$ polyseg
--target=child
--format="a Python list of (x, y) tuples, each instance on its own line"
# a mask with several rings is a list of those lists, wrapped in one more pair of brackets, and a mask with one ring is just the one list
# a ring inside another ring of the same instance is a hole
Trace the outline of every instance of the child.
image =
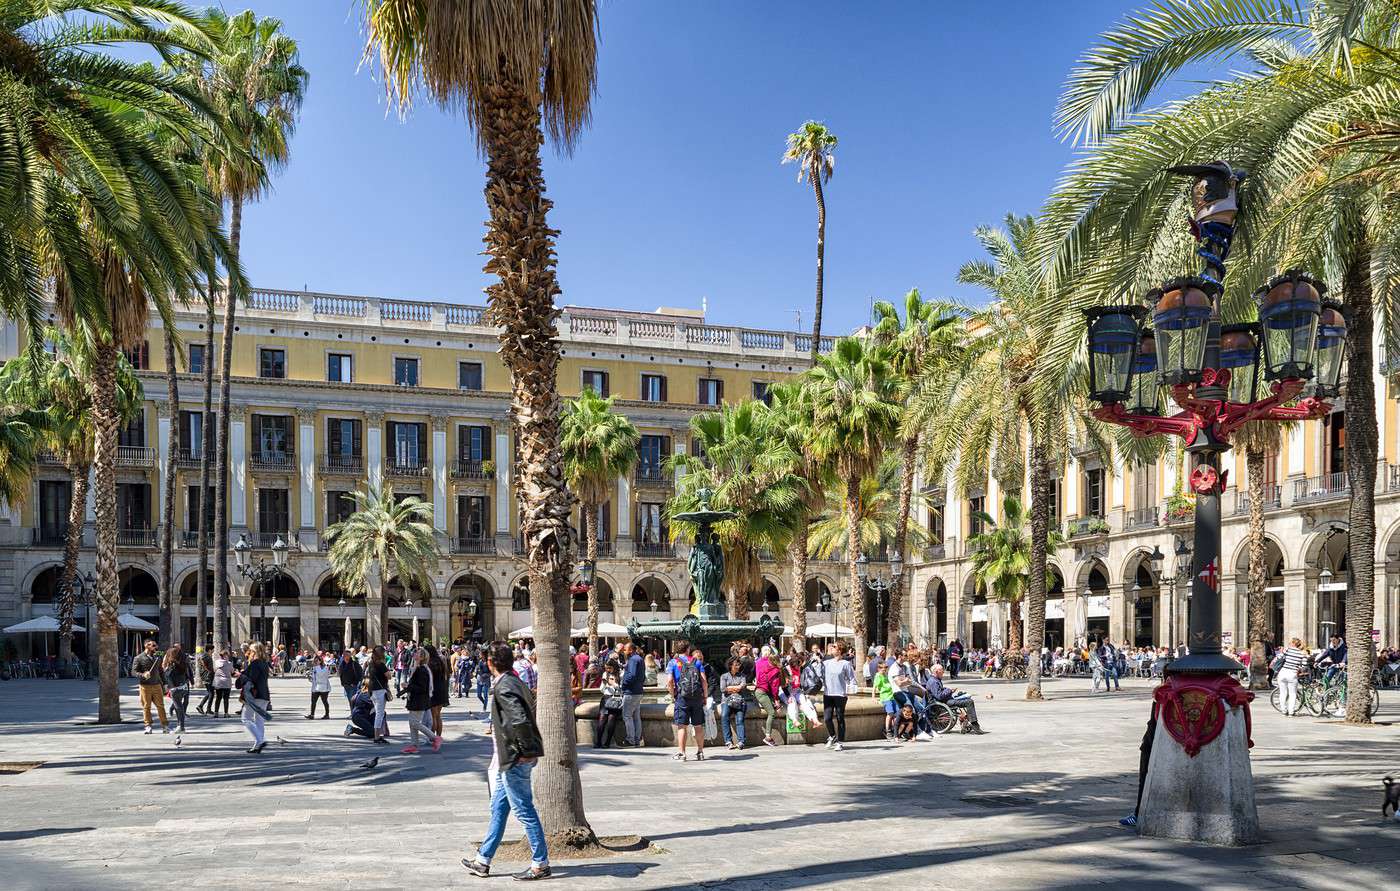
[(896, 705), (894, 701), (894, 691), (893, 686), (888, 676), (886, 663), (882, 660), (879, 664), (877, 671), (873, 678), (873, 685), (874, 693), (881, 703), (885, 712), (885, 725), (884, 734), (886, 739), (892, 740), (894, 736), (894, 728), (896, 712)]
[(916, 732), (916, 720), (912, 706), (905, 704), (900, 710), (896, 727), (896, 737), (903, 743), (914, 739)]

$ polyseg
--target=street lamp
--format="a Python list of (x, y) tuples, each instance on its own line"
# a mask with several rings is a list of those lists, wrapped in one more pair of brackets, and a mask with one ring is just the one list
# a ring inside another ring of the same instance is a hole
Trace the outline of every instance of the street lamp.
[[(259, 633), (266, 631), (266, 585), (284, 571), (290, 549), (289, 545), (279, 534), (271, 548), (273, 560), (270, 565), (260, 556), (255, 562), (251, 556), (252, 547), (244, 534), (240, 534), (239, 541), (234, 545), (235, 564), (241, 576), (257, 587), (259, 592)], [(276, 608), (275, 595), (272, 604)]]
[(883, 632), (886, 618), (883, 613), (888, 604), (889, 593), (901, 577), (903, 566), (903, 559), (898, 551), (892, 553), (889, 561), (890, 575), (878, 574), (872, 577), (870, 573), (868, 557), (863, 553), (855, 560), (857, 577), (862, 586), (875, 594), (876, 614), (873, 627)]
[[(1192, 757), (1188, 760), (1152, 758), (1138, 825), (1143, 833), (1232, 845), (1257, 839), (1258, 824), (1246, 746), (1249, 694), (1233, 676), (1241, 666), (1221, 650), (1221, 495), (1225, 485), (1220, 456), (1230, 449), (1230, 435), (1249, 422), (1306, 420), (1326, 416), (1339, 379), (1346, 325), (1341, 307), (1329, 306), (1322, 325), (1324, 285), (1304, 272), (1290, 269), (1256, 290), (1258, 324), (1221, 326), (1221, 295), (1238, 209), (1238, 187), (1245, 174), (1220, 160), (1209, 164), (1174, 167), (1167, 172), (1191, 176), (1192, 229), (1203, 264), (1201, 274), (1174, 278), (1147, 294), (1155, 340), (1155, 377), (1170, 388), (1179, 412), (1168, 417), (1141, 411), (1140, 398), (1128, 406), (1142, 342), (1142, 309), (1135, 306), (1100, 307), (1086, 311), (1091, 398), (1100, 404), (1093, 413), (1097, 419), (1125, 427), (1138, 436), (1180, 436), (1195, 461), (1189, 483), (1196, 499), (1192, 549), (1179, 542), (1177, 558), (1190, 554), (1187, 655), (1171, 663), (1157, 697), (1160, 723)], [(1170, 802), (1214, 802), (1213, 812), (1231, 815), (1225, 820), (1187, 819), (1167, 811)], [(1227, 734), (1228, 744), (1197, 745), (1206, 719)], [(1198, 701), (1225, 703), (1231, 717), (1185, 706)], [(1260, 398), (1259, 378), (1269, 382), (1270, 393)], [(1311, 396), (1301, 396), (1307, 384), (1316, 383)], [(1244, 720), (1237, 720), (1236, 708), (1245, 708)]]

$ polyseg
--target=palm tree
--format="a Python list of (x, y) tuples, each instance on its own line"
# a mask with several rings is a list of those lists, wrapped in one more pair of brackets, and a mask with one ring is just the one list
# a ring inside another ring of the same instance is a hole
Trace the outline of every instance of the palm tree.
[[(916, 548), (923, 545), (927, 532), (911, 522), (909, 513), (900, 503), (900, 491), (903, 474), (899, 456), (892, 454), (885, 457), (874, 475), (861, 480), (856, 520), (867, 557), (874, 553), (876, 545), (882, 542), (906, 541)], [(838, 487), (827, 491), (826, 509), (812, 522), (809, 533), (809, 555), (820, 560), (828, 560), (843, 553), (848, 544), (850, 516), (846, 509), (843, 490)], [(920, 500), (916, 493), (910, 498), (916, 508)], [(896, 608), (895, 600), (890, 599), (890, 611)]]
[(406, 589), (432, 590), (431, 574), (437, 567), (440, 555), (432, 523), (432, 504), (413, 495), (397, 499), (391, 485), (380, 489), (368, 485), (365, 490), (354, 492), (355, 512), (345, 519), (328, 527), (326, 534), (329, 543), (328, 562), (339, 586), (348, 593), (369, 599), (371, 577), (377, 574), (379, 603), (378, 624), (382, 635), (388, 627), (388, 601), (386, 590), (390, 579), (397, 578)]
[(1252, 422), (1243, 426), (1234, 436), (1235, 443), (1245, 450), (1249, 505), (1247, 539), (1248, 556), (1246, 625), (1251, 654), (1250, 658), (1249, 687), (1256, 690), (1270, 690), (1265, 644), (1273, 642), (1270, 618), (1271, 595), (1265, 590), (1270, 568), (1265, 563), (1267, 542), (1264, 523), (1265, 497), (1264, 486), (1266, 457), (1270, 453), (1276, 453), (1281, 442), (1283, 425), (1271, 422)]
[[(977, 583), (987, 591), (989, 598), (1007, 603), (1009, 611), (1008, 651), (1016, 652), (1021, 649), (1021, 601), (1027, 588), (1030, 575), (1030, 538), (1025, 524), (1026, 515), (1019, 499), (1009, 494), (1003, 498), (1001, 522), (986, 512), (978, 512), (977, 517), (982, 523), (984, 531), (970, 538), (968, 543), (972, 550), (973, 575)], [(1042, 545), (1043, 549), (1052, 550), (1061, 543), (1059, 533), (1051, 531)], [(1028, 647), (1031, 657), (1028, 662), (1039, 662), (1039, 648)]]
[(674, 457), (671, 465), (685, 470), (675, 497), (667, 504), (672, 537), (693, 535), (694, 525), (673, 519), (676, 514), (700, 508), (700, 491), (709, 490), (711, 508), (737, 511), (738, 517), (715, 525), (725, 562), (724, 583), (731, 616), (740, 619), (749, 618), (749, 594), (763, 590), (761, 554), (782, 552), (792, 535), (792, 514), (800, 508), (802, 483), (793, 472), (795, 458), (785, 437), (777, 435), (782, 417), (762, 402), (746, 401), (692, 417), (690, 424), (694, 454)]
[[(953, 304), (925, 301), (917, 288), (905, 294), (903, 321), (895, 305), (887, 301), (877, 301), (874, 305), (875, 323), (873, 333), (876, 342), (888, 346), (892, 369), (903, 395), (902, 406), (925, 378), (940, 381), (951, 373), (958, 360), (966, 312)], [(909, 518), (912, 505), (919, 447), (924, 427), (912, 412), (905, 412), (899, 437), (901, 472), (897, 518), (893, 543), (894, 552), (907, 557)], [(887, 627), (877, 630), (893, 653), (899, 641), (905, 580), (902, 576), (891, 580)]]
[[(1269, 267), (1303, 265), (1322, 270), (1337, 283), (1348, 309), (1347, 470), (1353, 494), (1349, 518), (1349, 556), (1353, 583), (1346, 595), (1350, 649), (1348, 722), (1369, 723), (1375, 549), (1374, 482), (1378, 443), (1372, 370), (1373, 313), (1389, 320), (1400, 280), (1393, 202), (1385, 185), (1392, 162), (1375, 153), (1385, 145), (1399, 104), (1394, 90), (1394, 53), (1400, 45), (1396, 7), (1379, 0), (1268, 5), (1241, 0), (1205, 0), (1190, 7), (1173, 4), (1127, 20), (1082, 58), (1062, 97), (1059, 118), (1061, 132), (1080, 134), (1094, 148), (1073, 167), (1049, 207), (1053, 236), (1047, 242), (1056, 276), (1078, 277), (1081, 293), (1113, 293), (1085, 283), (1081, 268), (1102, 282), (1133, 280), (1134, 251), (1144, 245), (1155, 247), (1139, 257), (1159, 261), (1185, 252), (1161, 235), (1164, 219), (1180, 219), (1182, 196), (1163, 168), (1207, 157), (1225, 157), (1250, 171), (1250, 188), (1239, 224), (1250, 236), (1246, 257), (1226, 276), (1226, 313), (1248, 316), (1245, 298)], [(1255, 69), (1214, 83), (1194, 95), (1142, 113), (1148, 100), (1187, 65), (1248, 54)], [(1156, 274), (1161, 262), (1140, 264)]]
[[(569, 401), (561, 426), (561, 446), (565, 462), (565, 471), (569, 486), (581, 501), (587, 561), (592, 565), (596, 565), (598, 509), (607, 503), (619, 477), (629, 473), (638, 459), (639, 431), (626, 417), (613, 411), (613, 397), (604, 398), (588, 387), (580, 397)], [(590, 654), (598, 653), (598, 595), (595, 583), (588, 589), (588, 645)], [(620, 505), (619, 510), (628, 510), (628, 505)]]
[[(207, 56), (181, 55), (171, 61), (185, 83), (198, 92), (225, 125), (203, 154), (208, 183), (220, 198), (229, 201), (229, 268), (239, 268), (243, 205), (258, 198), (268, 186), (271, 173), (287, 163), (290, 143), (310, 76), (300, 64), (297, 43), (281, 32), (282, 21), (269, 17), (260, 19), (250, 9), (231, 17), (215, 8), (206, 11), (203, 27), (216, 37), (217, 51)], [(219, 403), (214, 461), (215, 503), (214, 618), (216, 647), (226, 646), (228, 623), (227, 568), (230, 383), (238, 292), (224, 293)], [(212, 391), (212, 377), (206, 373), (206, 384)], [(201, 479), (206, 477), (202, 456)], [(212, 328), (205, 341), (212, 342)], [(210, 412), (203, 416), (207, 427)]]
[(862, 586), (857, 573), (857, 560), (864, 548), (859, 521), (861, 482), (877, 470), (888, 443), (897, 436), (901, 420), (901, 409), (886, 350), (854, 338), (843, 338), (830, 355), (822, 356), (808, 373), (814, 407), (814, 450), (832, 464), (844, 490), (848, 527), (846, 554), (858, 669), (863, 668), (869, 638)]
[(571, 556), (570, 504), (560, 448), (557, 367), (560, 360), (554, 299), (560, 292), (555, 271), (554, 231), (549, 226), (540, 153), (546, 134), (563, 150), (570, 149), (587, 122), (596, 81), (597, 21), (595, 0), (527, 0), (513, 5), (471, 0), (365, 0), (370, 53), (378, 55), (390, 93), (405, 109), (420, 86), (439, 104), (464, 113), (487, 163), (486, 201), (490, 216), (486, 236), (487, 272), (499, 278), (487, 291), (491, 320), (502, 328), (499, 349), (512, 377), (512, 422), (517, 437), (516, 478), (540, 672), (537, 708), (545, 748), (552, 754), (535, 769), (535, 787), (541, 818), (554, 843), (566, 846), (589, 844), (595, 837), (587, 822), (578, 772), (567, 646), (571, 614), (569, 584)]
[(810, 389), (799, 379), (782, 383), (771, 388), (769, 394), (775, 419), (773, 435), (783, 437), (793, 460), (791, 470), (798, 484), (798, 500), (790, 517), (791, 537), (787, 550), (791, 571), (791, 584), (793, 608), (793, 639), (798, 650), (804, 650), (806, 645), (806, 587), (809, 550), (809, 526), (813, 517), (823, 508), (826, 491), (835, 479), (829, 462), (813, 448), (814, 415)]
[(798, 182), (808, 179), (813, 187), (817, 209), (816, 291), (811, 351), (811, 358), (814, 365), (820, 354), (824, 275), (824, 249), (826, 213), (822, 183), (829, 181), (834, 171), (834, 151), (838, 140), (824, 124), (814, 121), (806, 121), (799, 130), (789, 135), (782, 163), (796, 163), (798, 167)]
[[(1007, 215), (1004, 229), (982, 226), (974, 232), (991, 259), (971, 261), (959, 269), (959, 281), (985, 288), (995, 300), (970, 318), (969, 328), (975, 331), (958, 372), (945, 378), (933, 375), (916, 387), (910, 402), (910, 424), (931, 431), (923, 448), (929, 465), (938, 470), (956, 464), (955, 483), (963, 490), (984, 486), (990, 473), (1007, 492), (1018, 492), (1028, 482), (1030, 519), (1029, 574), (1025, 599), (1027, 608), (1027, 649), (1039, 653), (1044, 639), (1047, 543), (1049, 535), (1049, 485), (1053, 468), (1064, 466), (1072, 433), (1098, 445), (1103, 454), (1110, 452), (1097, 427), (1086, 420), (1074, 396), (1076, 367), (1071, 363), (1052, 364), (1047, 358), (1047, 344), (1064, 320), (1052, 310), (1058, 303), (1044, 286), (1042, 268), (1035, 255), (1037, 224), (1032, 217)], [(1042, 699), (1039, 659), (1031, 659), (1028, 668), (1027, 699)]]
[[(166, 462), (162, 484), (161, 533), (160, 630), (159, 634), (163, 647), (181, 643), (180, 601), (173, 585), (175, 491), (177, 476), (177, 460), (171, 447)], [(173, 328), (163, 332), (165, 371), (167, 391), (167, 410), (173, 420), (179, 417), (178, 381), (176, 368), (177, 342), (178, 337)]]

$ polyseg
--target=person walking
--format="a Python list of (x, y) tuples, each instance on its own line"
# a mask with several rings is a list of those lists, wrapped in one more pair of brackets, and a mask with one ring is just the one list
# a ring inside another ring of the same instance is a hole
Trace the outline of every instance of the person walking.
[(673, 756), (676, 761), (686, 761), (687, 736), (691, 728), (695, 728), (694, 735), (697, 749), (696, 761), (704, 761), (704, 733), (706, 701), (709, 697), (709, 688), (701, 660), (701, 650), (693, 646), (688, 654), (682, 649), (668, 666), (668, 687), (673, 699), (673, 721), (678, 752)]
[(643, 728), (640, 711), (644, 692), (645, 674), (645, 661), (634, 643), (628, 642), (624, 647), (626, 660), (621, 679), (622, 701), (622, 713), (625, 735), (625, 745), (630, 747), (643, 745)]
[(353, 705), (353, 700), (359, 691), (365, 672), (351, 650), (346, 649), (341, 652), (337, 667), (337, 675), (348, 704)]
[(1115, 691), (1121, 691), (1118, 665), (1119, 653), (1108, 638), (1103, 638), (1096, 654), (1103, 670), (1105, 693), (1110, 692), (1110, 684)]
[(213, 683), (214, 677), (214, 665), (212, 657), (208, 650), (203, 647), (196, 647), (196, 681), (205, 691), (204, 696), (196, 706), (196, 711), (201, 714), (212, 714), (210, 707), (215, 698)]
[(260, 754), (266, 746), (264, 735), (264, 723), (267, 717), (270, 703), (270, 691), (269, 686), (270, 668), (265, 656), (263, 643), (252, 643), (246, 650), (246, 664), (237, 679), (243, 703), (241, 721), (252, 737), (254, 744), (246, 751), (251, 754)]
[(331, 687), (331, 669), (318, 659), (308, 668), (307, 677), (311, 684), (311, 695), (310, 708), (304, 718), (313, 720), (316, 705), (319, 700), (323, 707), (322, 719), (329, 719), (329, 695)]
[(404, 684), (406, 683), (411, 670), (412, 665), (410, 660), (411, 654), (405, 641), (401, 639), (397, 643), (396, 651), (393, 656), (392, 666), (394, 670), (394, 688), (396, 697), (400, 695)]
[(758, 706), (764, 710), (765, 718), (763, 744), (772, 747), (778, 746), (773, 733), (774, 723), (779, 713), (778, 702), (782, 699), (784, 691), (783, 673), (778, 656), (769, 647), (764, 647), (755, 667), (754, 695)]
[(964, 647), (960, 639), (956, 638), (948, 645), (947, 651), (948, 669), (952, 679), (958, 678), (962, 660), (964, 653)]
[(1281, 708), (1283, 716), (1291, 716), (1297, 713), (1299, 706), (1298, 686), (1300, 673), (1307, 667), (1308, 653), (1303, 648), (1302, 640), (1294, 636), (1288, 646), (1275, 655), (1275, 662), (1278, 666), (1276, 680), (1281, 692)]
[(426, 650), (420, 647), (413, 654), (414, 666), (400, 695), (407, 698), (406, 708), (408, 713), (410, 742), (401, 751), (405, 754), (415, 754), (419, 753), (418, 740), (420, 729), (430, 742), (434, 752), (440, 751), (442, 739), (433, 729), (431, 718), (431, 702), (436, 680), (427, 665), (428, 657)]
[(837, 642), (835, 656), (823, 662), (823, 678), (824, 722), (828, 732), (826, 747), (835, 751), (843, 751), (846, 734), (845, 710), (849, 696), (857, 692), (856, 674), (853, 667), (846, 657), (847, 647), (846, 642)]
[(178, 745), (185, 730), (185, 722), (193, 677), (193, 669), (188, 658), (184, 653), (180, 645), (174, 644), (166, 652), (162, 664), (162, 668), (171, 700), (177, 727), (176, 741)]
[(481, 704), (481, 710), (489, 722), (488, 698), (492, 679), (489, 666), (489, 658), (487, 650), (483, 649), (476, 654), (474, 662), (473, 672), (475, 683), (475, 692)]
[(213, 663), (213, 673), (212, 684), (214, 695), (214, 700), (207, 713), (213, 716), (217, 716), (221, 705), (223, 718), (229, 717), (229, 703), (233, 680), (234, 664), (227, 649), (222, 649)]
[(424, 647), (428, 653), (427, 666), (433, 677), (433, 688), (430, 699), (431, 722), (433, 731), (440, 739), (443, 734), (442, 709), (450, 703), (450, 691), (448, 665), (434, 645), (429, 644)]
[(375, 742), (387, 745), (387, 738), (390, 734), (387, 722), (386, 707), (390, 676), (383, 646), (375, 645), (364, 677), (369, 681), (371, 695), (375, 704), (375, 725), (376, 731)]
[(152, 733), (151, 714), (152, 705), (157, 710), (163, 733), (170, 732), (164, 701), (165, 680), (161, 661), (157, 654), (157, 643), (153, 640), (146, 640), (142, 654), (138, 654), (132, 662), (132, 672), (138, 679), (141, 706), (144, 720), (144, 734)]
[[(729, 750), (742, 750), (746, 745), (746, 729), (745, 725), (747, 700), (746, 696), (748, 679), (744, 671), (742, 658), (736, 657), (730, 660), (727, 672), (721, 677), (719, 685), (722, 698), (721, 711), (721, 725), (724, 741)], [(731, 718), (734, 724), (734, 735), (737, 735), (737, 744), (731, 734)]]
[(491, 789), (490, 820), (486, 834), (474, 857), (462, 859), (462, 863), (473, 875), (484, 878), (490, 876), (490, 863), (502, 839), (507, 818), (512, 811), (523, 827), (532, 852), (532, 865), (514, 878), (524, 881), (550, 878), (551, 873), (543, 827), (533, 803), (530, 775), (535, 764), (545, 753), (542, 739), (535, 721), (533, 693), (514, 673), (511, 649), (501, 643), (490, 648), (487, 664), (492, 677), (489, 714), (492, 730), (493, 757), (488, 772), (488, 783)]

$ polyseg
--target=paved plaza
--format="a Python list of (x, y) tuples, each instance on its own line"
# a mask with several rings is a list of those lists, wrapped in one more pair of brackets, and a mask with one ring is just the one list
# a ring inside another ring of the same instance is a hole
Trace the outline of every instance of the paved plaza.
[[(1151, 693), (1147, 682), (1131, 681), (1120, 694), (1089, 696), (1087, 680), (1048, 682), (1052, 703), (1018, 701), (1021, 686), (975, 680), (963, 684), (996, 698), (979, 702), (987, 737), (952, 736), (918, 744), (854, 743), (844, 753), (786, 747), (728, 752), (716, 745), (708, 763), (677, 763), (660, 750), (583, 752), (583, 780), (591, 822), (600, 835), (643, 834), (654, 848), (605, 861), (555, 863), (562, 888), (1077, 888), (1098, 883), (1153, 888), (1379, 887), (1392, 882), (1400, 863), (1400, 823), (1380, 820), (1380, 776), (1400, 773), (1400, 723), (1364, 728), (1279, 716), (1266, 705), (1255, 713), (1253, 762), (1265, 843), (1245, 849), (1221, 849), (1142, 839), (1116, 825), (1135, 795), (1138, 744)], [(341, 738), (345, 701), (333, 692), (332, 720), (304, 721), (305, 681), (275, 680), (271, 745), (261, 757), (245, 755), (248, 739), (235, 719), (212, 721), (195, 715), (179, 750), (170, 736), (141, 734), (139, 722), (117, 728), (83, 725), (95, 711), (92, 683), (33, 680), (0, 682), (0, 762), (43, 761), (41, 768), (0, 776), (0, 887), (143, 889), (200, 885), (241, 888), (268, 883), (330, 888), (473, 887), (458, 861), (483, 831), (489, 744), (458, 700), (446, 715), (448, 741), (440, 755), (401, 756), (397, 749)], [(1400, 722), (1400, 696), (1386, 692), (1381, 722)], [(137, 717), (134, 687), (124, 686), (124, 715)], [(390, 709), (397, 741), (406, 729), (401, 705)], [(384, 759), (373, 773), (357, 767), (373, 753)]]

